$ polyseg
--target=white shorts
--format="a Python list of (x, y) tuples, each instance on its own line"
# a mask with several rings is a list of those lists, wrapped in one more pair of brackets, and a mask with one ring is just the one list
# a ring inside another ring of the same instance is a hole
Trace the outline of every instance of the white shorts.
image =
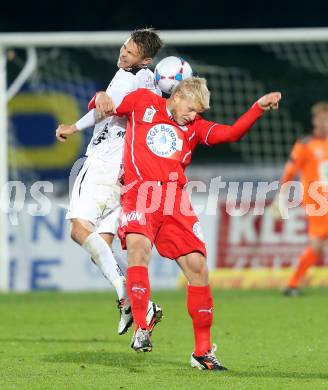
[(116, 164), (105, 162), (90, 155), (85, 161), (75, 180), (71, 194), (69, 209), (66, 215), (66, 219), (70, 219), (77, 218), (89, 221), (95, 225), (97, 233), (109, 233), (116, 234), (118, 226), (118, 220), (120, 209), (121, 184), (119, 180), (122, 172), (121, 168), (121, 164)]

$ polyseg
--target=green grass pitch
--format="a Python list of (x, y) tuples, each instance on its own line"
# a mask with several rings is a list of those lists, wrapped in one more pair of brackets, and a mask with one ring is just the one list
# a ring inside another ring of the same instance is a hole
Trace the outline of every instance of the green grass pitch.
[(218, 345), (218, 356), (228, 368), (228, 372), (197, 371), (189, 366), (189, 358), (193, 348), (193, 340), (191, 322), (185, 308), (185, 291), (153, 293), (153, 299), (162, 305), (165, 317), (162, 323), (155, 329), (153, 337), (154, 348), (152, 353), (138, 354), (130, 349), (131, 332), (121, 337), (116, 332), (118, 317), (114, 295), (107, 293), (44, 293), (0, 295), (0, 389), (80, 389), (225, 389), (304, 389), (315, 390), (328, 388), (328, 352), (327, 289), (308, 289), (302, 298), (285, 298), (277, 291), (213, 291), (216, 307), (212, 338)]

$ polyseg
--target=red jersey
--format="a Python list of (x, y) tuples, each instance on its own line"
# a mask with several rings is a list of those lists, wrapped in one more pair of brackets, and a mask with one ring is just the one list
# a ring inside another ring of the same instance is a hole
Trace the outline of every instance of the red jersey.
[(186, 166), (190, 164), (192, 152), (198, 144), (214, 145), (220, 143), (237, 141), (247, 132), (258, 118), (262, 115), (263, 111), (256, 103), (241, 117), (231, 126), (223, 125), (203, 119), (200, 115), (196, 116), (195, 120), (183, 126), (178, 125), (173, 119), (166, 105), (166, 99), (162, 98), (146, 89), (138, 89), (125, 97), (117, 109), (117, 114), (121, 116), (128, 116), (128, 124), (126, 132), (124, 155), (124, 183), (128, 184), (136, 180), (145, 181), (156, 181), (165, 182), (172, 181), (172, 176), (169, 178), (170, 173), (178, 173), (173, 181), (178, 181), (178, 185), (182, 186), (188, 181), (184, 173)]

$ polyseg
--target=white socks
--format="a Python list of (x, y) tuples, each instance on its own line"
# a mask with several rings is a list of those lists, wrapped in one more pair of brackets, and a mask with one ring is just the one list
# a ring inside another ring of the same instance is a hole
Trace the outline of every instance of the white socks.
[(121, 256), (119, 255), (115, 252), (114, 255), (115, 259), (119, 266), (119, 267), (124, 275), (126, 276), (128, 265), (127, 260)]
[(125, 285), (125, 278), (113, 255), (111, 249), (106, 242), (98, 233), (94, 232), (87, 237), (82, 246), (90, 255), (102, 272), (105, 277), (110, 281), (116, 290), (119, 299), (123, 299), (127, 297)]

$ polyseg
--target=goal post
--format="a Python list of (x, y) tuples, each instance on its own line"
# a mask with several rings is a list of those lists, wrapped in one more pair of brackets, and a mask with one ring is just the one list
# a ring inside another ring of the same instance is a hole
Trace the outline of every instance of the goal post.
[(7, 135), (8, 131), (7, 126), (7, 101), (6, 97), (7, 83), (6, 58), (5, 47), (0, 47), (0, 141), (0, 190), (1, 200), (0, 221), (0, 291), (9, 291), (9, 244), (7, 216), (5, 212), (5, 207), (7, 200), (7, 193), (5, 187), (8, 181), (7, 144), (8, 146)]
[[(328, 28), (282, 28), (278, 29), (200, 30), (159, 31), (166, 46), (156, 60), (168, 55), (177, 55), (186, 56), (196, 74), (207, 78), (211, 92), (211, 118), (218, 121), (228, 122), (245, 111), (251, 101), (270, 88), (278, 87), (293, 88), (292, 95), (286, 95), (286, 101), (293, 98), (298, 105), (300, 101), (300, 87), (288, 85), (288, 77), (294, 83), (306, 76), (310, 86), (312, 76), (317, 84), (311, 90), (313, 98), (306, 101), (306, 107), (318, 97), (323, 98), (325, 94), (324, 82), (327, 82), (328, 70)], [(8, 96), (8, 67), (7, 54), (8, 50), (30, 49), (32, 58), (21, 77), (32, 80), (29, 92), (38, 88), (48, 94), (52, 86), (57, 91), (76, 91), (84, 108), (87, 97), (92, 95), (93, 87), (74, 63), (76, 58), (81, 58), (81, 69), (85, 68), (83, 61), (98, 61), (115, 67), (117, 52), (111, 52), (112, 48), (118, 48), (130, 35), (130, 31), (114, 31), (110, 32), (66, 32), (44, 33), (0, 33), (0, 188), (1, 192), (0, 231), (0, 291), (9, 291), (10, 260), (9, 239), (10, 232), (7, 215), (4, 211), (8, 198), (5, 186), (9, 179), (8, 154), (9, 133), (8, 126), (8, 100), (14, 96)], [(286, 154), (295, 138), (306, 129), (305, 114), (294, 115), (295, 107), (288, 107), (279, 111), (275, 117), (267, 116), (247, 138), (230, 149), (245, 162), (255, 164), (264, 164), (269, 162), (280, 164), (284, 161)], [(265, 76), (265, 67), (270, 66), (274, 68), (276, 63), (277, 69), (272, 80), (270, 72)], [(87, 54), (80, 52), (71, 57), (67, 51), (72, 50), (88, 50)], [(59, 52), (43, 52), (53, 48), (58, 48)], [(260, 67), (261, 78), (256, 76)], [(33, 59), (35, 49), (38, 60)], [(42, 74), (37, 68), (43, 66)], [(21, 159), (21, 154), (17, 155), (17, 159)], [(250, 53), (245, 59), (248, 49)]]
[[(247, 45), (251, 44), (268, 43), (303, 42), (326, 42), (328, 39), (328, 28), (269, 28), (265, 29), (242, 29), (220, 30), (213, 29), (209, 30), (173, 30), (161, 31), (161, 36), (166, 45), (182, 46), (209, 45), (222, 45), (227, 44), (238, 45), (243, 44)], [(120, 46), (125, 39), (129, 36), (130, 31), (112, 31), (108, 32), (55, 32), (33, 33), (0, 33), (0, 47), (9, 47), (24, 48), (29, 46), (36, 47), (50, 47), (52, 46), (65, 47), (107, 46)]]

